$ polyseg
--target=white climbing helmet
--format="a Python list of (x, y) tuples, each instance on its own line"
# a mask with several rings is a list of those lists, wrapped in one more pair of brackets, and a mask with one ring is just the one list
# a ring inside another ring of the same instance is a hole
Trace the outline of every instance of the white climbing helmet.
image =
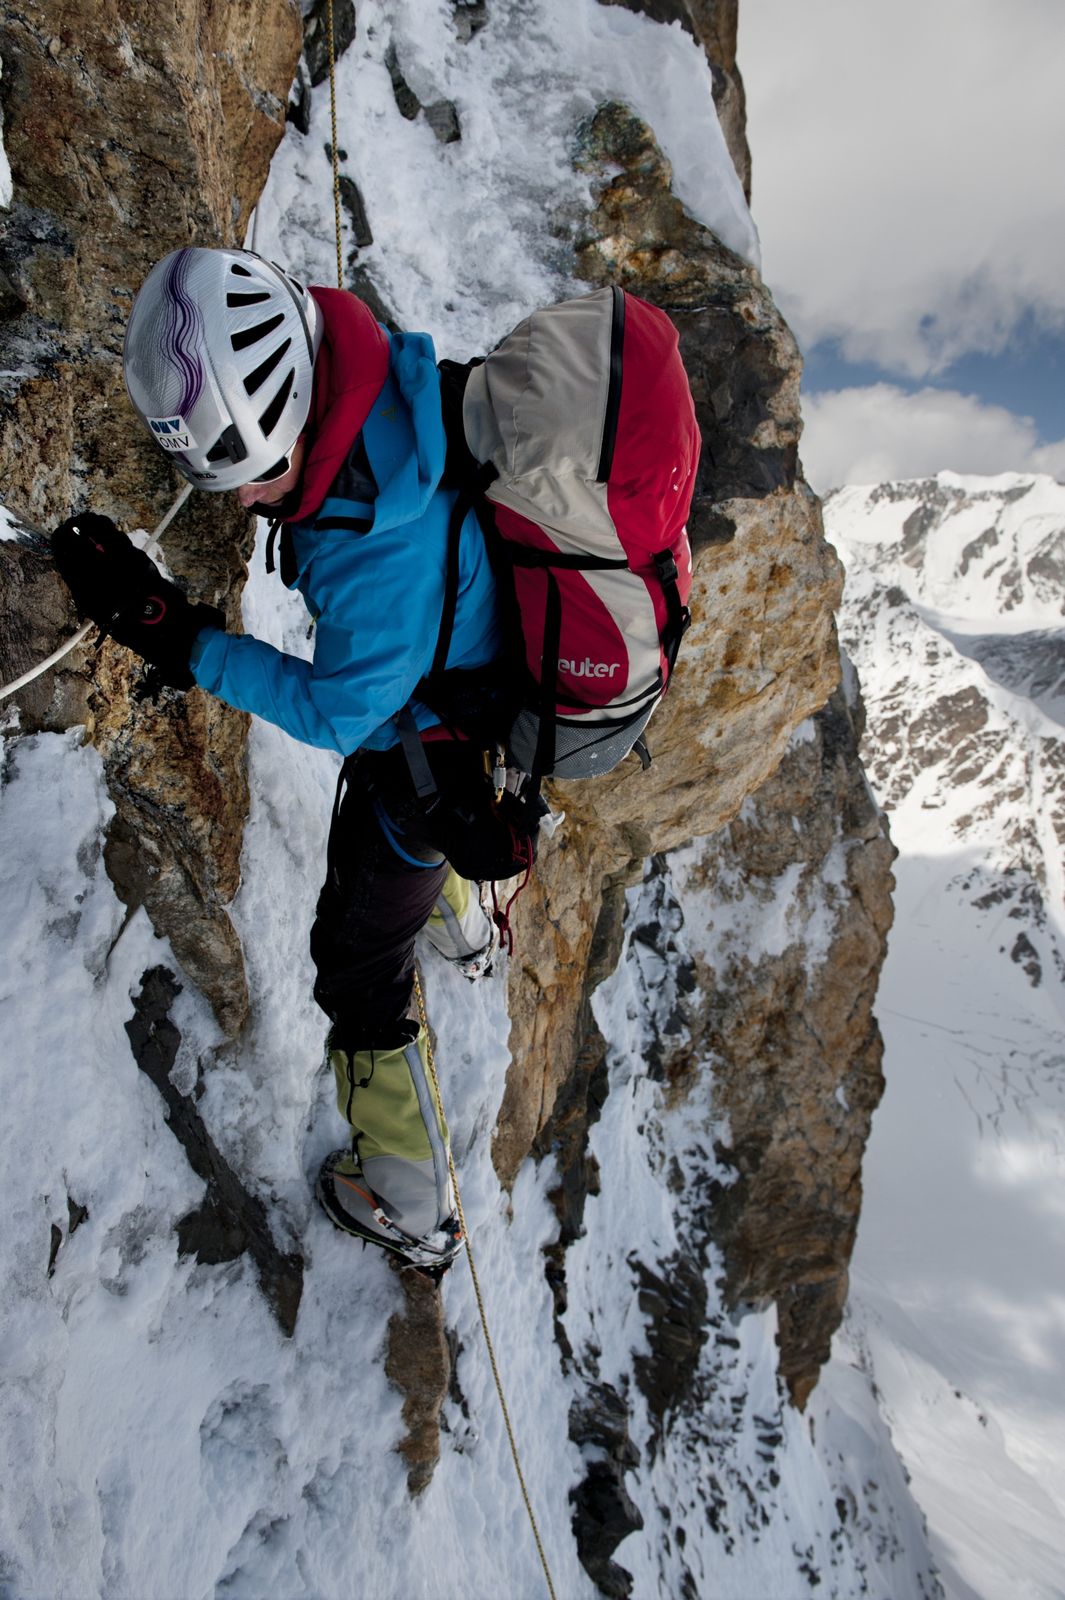
[(288, 467), (288, 457), (306, 421), (311, 403), (313, 367), (322, 335), (322, 317), (305, 287), (277, 266), (246, 250), (188, 247), (169, 254), (154, 267), (136, 296), (125, 336), (122, 364), (131, 402), (160, 446), (192, 485), (210, 491), (229, 491), (248, 483), (279, 477)]

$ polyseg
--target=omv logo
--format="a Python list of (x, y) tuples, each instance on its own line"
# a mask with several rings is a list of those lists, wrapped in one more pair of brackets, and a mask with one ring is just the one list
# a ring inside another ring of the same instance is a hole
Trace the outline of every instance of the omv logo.
[(150, 417), (146, 418), (149, 427), (161, 447), (168, 452), (179, 453), (195, 447), (195, 440), (187, 423), (181, 415), (169, 417)]

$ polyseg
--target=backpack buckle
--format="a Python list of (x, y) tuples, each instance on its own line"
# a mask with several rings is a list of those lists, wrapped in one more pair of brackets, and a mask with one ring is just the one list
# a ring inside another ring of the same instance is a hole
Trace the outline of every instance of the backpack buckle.
[(673, 553), (669, 549), (656, 553), (653, 557), (657, 574), (663, 585), (674, 582), (678, 579), (679, 573)]

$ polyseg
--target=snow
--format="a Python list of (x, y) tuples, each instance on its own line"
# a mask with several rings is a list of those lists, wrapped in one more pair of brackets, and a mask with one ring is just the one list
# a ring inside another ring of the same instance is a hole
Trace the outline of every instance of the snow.
[[(102, 830), (109, 814), (98, 758), (77, 734), (18, 739), (9, 746), (0, 814), (5, 1112), (2, 1139), (5, 1293), (0, 1319), (4, 1463), (0, 1531), (6, 1581), (23, 1594), (165, 1596), (347, 1591), (353, 1546), (366, 1583), (387, 1593), (431, 1593), (441, 1562), (466, 1574), (470, 1593), (539, 1593), (535, 1555), (527, 1538), (465, 1270), (448, 1283), (448, 1316), (462, 1347), (457, 1373), (471, 1421), (454, 1412), (454, 1468), (411, 1512), (396, 1444), (402, 1432), (398, 1398), (382, 1372), (383, 1340), (400, 1292), (385, 1262), (335, 1233), (313, 1205), (309, 1179), (340, 1131), (322, 1068), (322, 1025), (309, 1013), (305, 935), (316, 887), (303, 854), (319, 843), (329, 803), (324, 769), (282, 787), (271, 730), (257, 729), (252, 738), (253, 822), (244, 859), (243, 918), (284, 905), (252, 942), (258, 1020), (236, 1063), (214, 1055), (218, 1035), (202, 1000), (187, 986), (174, 1013), (184, 1037), (176, 1078), (198, 1063), (207, 1069), (201, 1110), (216, 1140), (272, 1203), (280, 1239), (299, 1234), (308, 1263), (296, 1337), (283, 1339), (244, 1262), (207, 1268), (176, 1257), (175, 1225), (202, 1197), (154, 1089), (135, 1067), (123, 1029), (145, 969), (174, 959), (139, 911), (128, 922), (101, 867)], [(522, 1175), (509, 1211), (491, 1169), (489, 1136), (507, 1067), (502, 983), (471, 1008), (464, 980), (429, 963), (426, 979), (467, 1210), (528, 1475), (562, 1594), (591, 1594), (571, 1548), (566, 1490), (577, 1466), (566, 1440), (567, 1391), (543, 1385), (538, 1351), (551, 1348), (550, 1298), (542, 1275), (527, 1270), (556, 1225), (536, 1174)], [(64, 1237), (51, 1279), (46, 1277), (52, 1224)], [(69, 1233), (68, 1196), (89, 1215)]]
[[(4, 146), (2, 133), (3, 125), (2, 113), (0, 113), (0, 210), (9, 209), (12, 203), (13, 191), (12, 177), (9, 162)], [(0, 58), (0, 80), (2, 80), (2, 58)]]
[[(897, 861), (896, 917), (879, 996), (887, 1088), (867, 1155), (849, 1323), (844, 1342), (877, 1387), (884, 1416), (907, 1465), (950, 1600), (1060, 1600), (1065, 1562), (1065, 1243), (1062, 1232), (1065, 974), (1060, 815), (1061, 721), (1026, 664), (1034, 639), (1050, 661), (1060, 657), (1065, 490), (1046, 478), (971, 480), (943, 474), (931, 483), (844, 490), (826, 505), (826, 525), (849, 570), (840, 632), (862, 676), (874, 786), (889, 800)], [(970, 715), (971, 733), (912, 731), (920, 716), (950, 702), (985, 708)], [(903, 539), (903, 524), (923, 506), (928, 523), (919, 548)], [(1017, 952), (1022, 932), (1039, 967), (1036, 983)]]
[[(6, 1043), (2, 1189), (5, 1211), (0, 1523), (6, 1584), (25, 1595), (175, 1597), (349, 1592), (354, 1550), (362, 1586), (395, 1595), (449, 1593), (452, 1573), (469, 1594), (540, 1595), (543, 1583), (523, 1516), (465, 1269), (452, 1272), (443, 1293), (459, 1353), (441, 1464), (427, 1493), (412, 1507), (395, 1447), (402, 1433), (399, 1398), (383, 1375), (383, 1341), (400, 1293), (384, 1261), (335, 1234), (314, 1207), (309, 1186), (320, 1157), (338, 1138), (305, 950), (336, 770), (334, 761), (255, 723), (249, 744), (252, 809), (235, 912), (248, 952), (255, 1021), (238, 1049), (222, 1048), (204, 1003), (188, 985), (174, 1013), (184, 1038), (174, 1077), (188, 1087), (203, 1068), (202, 1114), (223, 1151), (269, 1203), (280, 1243), (299, 1241), (308, 1265), (296, 1336), (282, 1339), (245, 1262), (203, 1268), (176, 1256), (175, 1225), (201, 1198), (153, 1088), (134, 1066), (123, 1030), (144, 970), (174, 959), (139, 911), (127, 922), (101, 867), (102, 834), (110, 812), (97, 755), (74, 734), (10, 740), (0, 801), (1, 1025)], [(862, 1370), (842, 1368), (806, 1420), (784, 1408), (777, 1388), (774, 1311), (753, 1310), (735, 1322), (720, 1305), (720, 1265), (711, 1248), (704, 1277), (708, 1318), (718, 1331), (700, 1362), (699, 1405), (658, 1440), (631, 1368), (649, 1348), (636, 1262), (666, 1278), (674, 1252), (690, 1248), (690, 1228), (666, 1176), (674, 1158), (689, 1171), (691, 1193), (715, 1174), (700, 1157), (716, 1132), (712, 1101), (676, 1103), (643, 1066), (654, 1027), (669, 1010), (676, 957), (704, 938), (703, 912), (678, 862), (674, 902), (654, 914), (673, 944), (658, 961), (632, 935), (647, 919), (653, 880), (632, 893), (625, 958), (595, 1003), (609, 1047), (610, 1092), (591, 1144), (603, 1181), (567, 1263), (573, 1369), (561, 1365), (539, 1253), (555, 1236), (552, 1163), (524, 1168), (510, 1200), (499, 1192), (489, 1142), (507, 1065), (503, 983), (473, 989), (430, 957), (425, 978), (468, 1217), (524, 1465), (560, 1596), (589, 1599), (596, 1592), (575, 1559), (568, 1494), (587, 1468), (568, 1436), (569, 1410), (592, 1374), (629, 1394), (639, 1466), (628, 1478), (646, 1524), (617, 1549), (640, 1594), (679, 1593), (683, 1571), (721, 1597), (804, 1593), (814, 1572), (833, 1596), (929, 1593), (922, 1528)], [(245, 598), (247, 623), (288, 648), (307, 647), (303, 610), (263, 572), (261, 539)], [(731, 935), (755, 950), (780, 936), (755, 904), (730, 909)], [(63, 1237), (52, 1278), (46, 1275), (52, 1224)], [(71, 1234), (69, 1200), (89, 1213)]]
[[(590, 0), (497, 0), (489, 24), (466, 45), (457, 40), (446, 0), (368, 0), (360, 6), (358, 37), (337, 65), (340, 168), (359, 185), (375, 240), (358, 258), (404, 325), (425, 329), (437, 339), (440, 354), (459, 359), (485, 351), (533, 308), (587, 288), (571, 278), (569, 264), (573, 235), (588, 207), (589, 180), (573, 169), (579, 127), (606, 96), (620, 95), (649, 120), (674, 168), (678, 195), (695, 215), (747, 260), (757, 260), (757, 236), (714, 112), (709, 67), (694, 41), (681, 29)], [(315, 93), (310, 134), (289, 134), (277, 155), (257, 219), (257, 248), (314, 282), (335, 283), (328, 90)], [(423, 117), (406, 122), (397, 109), (385, 58), (393, 43), (401, 70), (423, 103), (450, 99), (459, 111), (462, 140), (442, 146)]]
[[(698, 1593), (745, 1600), (754, 1595), (786, 1598), (823, 1583), (826, 1595), (933, 1594), (923, 1529), (866, 1378), (839, 1368), (831, 1392), (816, 1397), (806, 1418), (782, 1403), (777, 1377), (775, 1308), (729, 1317), (720, 1298), (723, 1263), (698, 1218), (700, 1198), (713, 1180), (727, 1186), (734, 1176), (706, 1155), (725, 1132), (714, 1112), (711, 1063), (696, 1076), (694, 1091), (681, 1097), (648, 1069), (656, 1048), (676, 1026), (677, 973), (705, 948), (705, 898), (692, 882), (699, 847), (675, 853), (628, 895), (628, 933), (619, 967), (593, 997), (595, 1018), (608, 1044), (609, 1092), (590, 1147), (598, 1162), (601, 1191), (587, 1203), (584, 1236), (566, 1252), (569, 1310), (564, 1321), (576, 1368), (627, 1393), (633, 1441), (642, 1456), (630, 1486), (646, 1527), (620, 1544), (615, 1558), (634, 1574), (634, 1595)], [(688, 1404), (673, 1407), (663, 1437), (656, 1436), (647, 1402), (630, 1373), (649, 1348), (637, 1298), (618, 1293), (618, 1281), (641, 1282), (636, 1261), (668, 1281), (692, 1253), (705, 1252), (706, 1324), (714, 1330), (701, 1355)], [(762, 903), (740, 896), (729, 914), (733, 937), (739, 942), (743, 922), (754, 961), (764, 932)]]
[[(670, 854), (673, 879), (684, 887), (692, 947), (711, 970), (724, 970), (736, 955), (754, 967), (763, 958), (779, 958), (790, 946), (801, 946), (808, 971), (812, 973), (824, 962), (835, 934), (838, 915), (850, 891), (847, 887), (847, 848), (838, 836), (813, 883), (809, 881), (804, 861), (792, 862), (773, 878), (763, 880), (758, 891), (758, 915), (752, 913), (752, 886), (740, 868), (733, 866), (718, 867), (711, 891), (694, 885), (706, 850), (703, 839)], [(790, 749), (809, 741), (808, 723), (803, 722), (791, 737)], [(740, 820), (753, 820), (754, 813), (749, 800), (740, 811)]]
[(912, 552), (907, 561), (907, 522), (918, 517), (927, 500), (926, 482), (903, 483), (872, 490), (852, 486), (830, 496), (832, 538), (843, 537), (850, 548), (870, 554), (869, 546), (897, 547), (908, 592), (936, 625), (967, 634), (985, 626), (990, 633), (1015, 634), (1037, 627), (1059, 625), (1065, 617), (1065, 603), (1060, 578), (1041, 575), (1041, 558), (1060, 556), (1062, 487), (1049, 477), (1008, 474), (979, 481), (944, 472), (935, 477), (937, 518), (934, 541)]

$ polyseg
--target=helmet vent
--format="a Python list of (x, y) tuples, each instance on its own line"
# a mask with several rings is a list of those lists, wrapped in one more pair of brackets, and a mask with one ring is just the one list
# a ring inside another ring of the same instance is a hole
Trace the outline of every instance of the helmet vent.
[(267, 301), (271, 298), (269, 289), (255, 291), (231, 292), (227, 294), (226, 303), (228, 308), (237, 308)]
[(237, 464), (246, 459), (248, 452), (238, 429), (232, 422), (223, 431), (215, 445), (207, 453), (206, 460), (211, 463), (215, 463), (226, 460), (233, 464)]
[(232, 335), (231, 344), (235, 353), (245, 349), (258, 342), (284, 322), (284, 313), (280, 312), (274, 316), (239, 333)]
[(290, 347), (292, 342), (291, 338), (288, 338), (243, 380), (245, 391), (249, 396), (254, 395), (274, 370)]
[(295, 374), (294, 369), (290, 369), (280, 388), (260, 417), (260, 426), (265, 437), (269, 437), (272, 433), (283, 410), (293, 384)]
[(240, 276), (249, 277), (253, 276), (250, 270), (242, 265), (233, 262), (230, 269), (232, 273)]

